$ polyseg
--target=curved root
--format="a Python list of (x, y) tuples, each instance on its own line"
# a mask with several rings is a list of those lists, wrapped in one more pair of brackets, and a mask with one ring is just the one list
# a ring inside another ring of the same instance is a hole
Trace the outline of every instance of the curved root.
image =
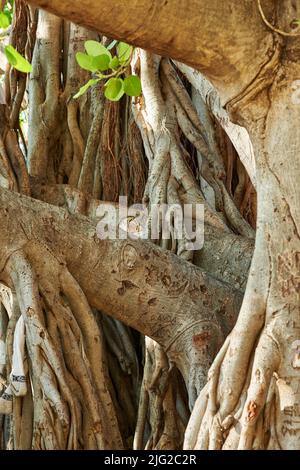
[(7, 269), (17, 294), (18, 301), (22, 314), (16, 326), (13, 345), (12, 370), (14, 375), (14, 363), (22, 347), (23, 342), (15, 343), (24, 318), (26, 333), (26, 341), (29, 363), (29, 372), (34, 400), (32, 448), (37, 449), (103, 449), (123, 447), (115, 412), (107, 386), (108, 376), (102, 349), (102, 337), (92, 312), (82, 291), (63, 263), (54, 258), (48, 250), (33, 243), (23, 252), (17, 251), (11, 256), (7, 265)]

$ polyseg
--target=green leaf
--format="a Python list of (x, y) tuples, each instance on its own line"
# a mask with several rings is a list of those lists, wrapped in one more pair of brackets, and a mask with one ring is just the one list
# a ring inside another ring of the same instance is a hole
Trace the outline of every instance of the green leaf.
[(16, 50), (13, 46), (9, 45), (5, 47), (4, 51), (8, 61), (15, 69), (21, 72), (28, 73), (32, 71), (32, 65), (19, 53)]
[(116, 70), (120, 65), (119, 60), (117, 56), (113, 57), (109, 64), (109, 68)]
[(76, 59), (80, 67), (84, 69), (92, 72), (96, 71), (96, 68), (94, 64), (93, 63), (93, 57), (81, 52), (77, 52), (76, 55)]
[(81, 68), (92, 72), (101, 71), (107, 70), (109, 67), (110, 57), (104, 54), (97, 56), (91, 56), (81, 52), (77, 52), (79, 53), (76, 53), (76, 59)]
[(118, 46), (117, 47), (117, 52), (119, 59), (120, 63), (123, 64), (127, 63), (129, 60), (133, 51), (133, 47), (123, 42), (119, 42)]
[(0, 28), (4, 29), (8, 28), (10, 24), (10, 20), (8, 16), (2, 11), (0, 11)]
[(110, 68), (109, 63), (110, 65), (110, 59), (108, 55), (103, 54), (95, 57), (93, 57), (92, 65), (95, 66), (95, 67), (97, 71), (105, 71)]
[(112, 101), (119, 101), (124, 94), (124, 83), (122, 79), (118, 78), (110, 78), (105, 85), (105, 93), (104, 93), (106, 98)]
[(100, 79), (90, 79), (86, 84), (82, 86), (78, 92), (72, 97), (75, 99), (76, 99), (83, 95), (88, 89), (100, 81)]
[(293, 23), (297, 25), (300, 25), (300, 19), (296, 20), (295, 19)]
[(109, 58), (110, 61), (112, 57), (110, 52), (107, 49), (107, 48), (100, 43), (96, 41), (92, 40), (89, 40), (85, 42), (84, 46), (88, 55), (94, 57), (102, 55), (107, 55)]
[(133, 75), (126, 77), (124, 81), (124, 89), (125, 93), (129, 96), (140, 96), (142, 92), (141, 82), (139, 77), (134, 75)]

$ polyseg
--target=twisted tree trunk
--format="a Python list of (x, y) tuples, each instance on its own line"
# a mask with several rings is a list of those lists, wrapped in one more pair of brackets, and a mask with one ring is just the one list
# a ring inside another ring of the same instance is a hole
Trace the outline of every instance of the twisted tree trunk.
[[(300, 216), (299, 207), (300, 198), (298, 184), (300, 173), (299, 158), (295, 157), (294, 150), (298, 145), (298, 137), (289, 123), (298, 121), (300, 113), (299, 107), (292, 102), (290, 91), (291, 85), (299, 74), (299, 65), (287, 63), (279, 68), (276, 76), (280, 85), (271, 89), (272, 100), (264, 111), (263, 120), (250, 130), (257, 157), (258, 214), (256, 243), (245, 296), (239, 318), (228, 342), (224, 344), (222, 354), (211, 370), (208, 385), (201, 393), (193, 413), (198, 420), (199, 433), (192, 426), (186, 438), (186, 447), (197, 448), (282, 449), (299, 449), (299, 299), (299, 250), (300, 246), (299, 227)], [(257, 106), (251, 105), (252, 117), (258, 114)], [(292, 147), (288, 150), (289, 142), (293, 142)], [(248, 370), (247, 377), (242, 372)], [(207, 399), (209, 404), (202, 406)]]

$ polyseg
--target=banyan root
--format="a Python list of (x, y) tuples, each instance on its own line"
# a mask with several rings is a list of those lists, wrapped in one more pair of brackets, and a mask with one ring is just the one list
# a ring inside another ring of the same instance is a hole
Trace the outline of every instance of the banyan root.
[[(210, 371), (208, 383), (199, 395), (188, 426), (186, 431), (184, 449), (208, 449), (212, 450), (225, 449), (253, 450), (286, 448), (286, 436), (291, 436), (292, 423), (297, 421), (299, 390), (299, 374), (297, 370), (297, 351), (293, 354), (293, 345), (297, 344), (297, 332), (291, 317), (297, 318), (297, 309), (293, 311), (281, 311), (268, 323), (258, 335), (258, 340), (253, 342), (254, 347), (249, 357), (245, 358), (245, 366), (249, 360), (249, 370), (244, 382), (240, 380), (240, 376), (235, 375), (233, 379), (225, 381), (224, 374), (230, 358), (234, 353), (236, 338), (236, 334), (228, 337), (216, 358)], [(290, 448), (297, 449), (299, 444), (297, 436), (295, 432), (289, 442)], [(238, 388), (239, 395), (237, 400), (232, 401), (233, 393), (232, 383)], [(246, 331), (242, 335), (246, 343)], [(272, 414), (276, 414), (276, 419), (272, 419)], [(285, 338), (290, 338), (287, 345)]]
[[(13, 341), (12, 365), (6, 390), (0, 399), (1, 413), (11, 413), (13, 404), (14, 415), (16, 414), (14, 397), (24, 396), (26, 392), (26, 376), (27, 368), (24, 353), (26, 336), (30, 382), (34, 403), (33, 417), (30, 421), (32, 428), (32, 442), (27, 444), (30, 449), (95, 449), (124, 448), (109, 390), (109, 380), (102, 345), (102, 336), (92, 312), (82, 291), (63, 263), (58, 261), (47, 248), (33, 245), (27, 251), (17, 250), (10, 257), (5, 270), (16, 292), (21, 315), (16, 324)], [(28, 399), (27, 408), (31, 406)]]

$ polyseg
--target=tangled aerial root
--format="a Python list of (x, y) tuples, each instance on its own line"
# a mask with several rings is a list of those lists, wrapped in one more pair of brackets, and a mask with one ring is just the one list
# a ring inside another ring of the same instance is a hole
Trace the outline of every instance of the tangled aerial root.
[[(31, 391), (34, 402), (33, 413), (28, 412), (26, 426), (32, 438), (29, 447), (35, 449), (103, 449), (123, 447), (115, 412), (108, 387), (109, 381), (102, 349), (102, 337), (93, 314), (80, 287), (70, 273), (64, 263), (60, 262), (45, 247), (32, 243), (23, 251), (19, 250), (12, 254), (6, 267), (14, 286), (21, 314), (15, 325), (10, 383), (5, 393), (1, 398), (0, 406), (10, 392), (12, 398), (7, 401), (7, 413), (10, 413), (13, 404), (15, 419), (18, 406), (12, 396), (25, 396), (22, 406), (27, 402), (32, 409)], [(24, 349), (25, 337), (29, 372), (27, 380), (19, 382), (20, 376), (25, 377)], [(25, 443), (20, 443), (21, 448)]]
[[(290, 435), (289, 431), (292, 427), (293, 416), (297, 417), (297, 395), (299, 379), (296, 368), (291, 365), (291, 358), (286, 352), (291, 352), (290, 345), (286, 349), (285, 344), (286, 336), (296, 342), (297, 335), (287, 312), (282, 311), (270, 321), (259, 335), (259, 339), (254, 342), (254, 347), (248, 360), (245, 364), (244, 370), (248, 370), (248, 375), (236, 375), (233, 370), (230, 376), (224, 381), (224, 371), (228, 366), (234, 347), (236, 328), (227, 339), (217, 356), (210, 370), (208, 382), (198, 398), (185, 434), (184, 449), (236, 449), (240, 450), (263, 449), (277, 449), (284, 448), (285, 442), (285, 435)], [(293, 442), (289, 441), (289, 446), (299, 447), (297, 435), (295, 432)], [(234, 400), (230, 400), (233, 390), (233, 383), (239, 393)], [(284, 370), (289, 372), (285, 373), (286, 379), (279, 379)], [(282, 421), (285, 427), (279, 426)], [(291, 417), (287, 421), (286, 416)], [(287, 362), (283, 363), (282, 358)]]

